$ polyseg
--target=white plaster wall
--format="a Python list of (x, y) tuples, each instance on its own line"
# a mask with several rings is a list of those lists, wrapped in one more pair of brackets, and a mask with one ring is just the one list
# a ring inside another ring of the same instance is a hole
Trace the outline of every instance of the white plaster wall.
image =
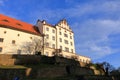
[[(44, 25), (43, 27), (44, 31), (43, 31), (46, 36), (48, 33), (49, 37), (47, 40), (45, 35), (45, 38), (48, 43), (49, 43), (49, 47), (52, 48), (52, 44), (55, 44), (55, 48), (56, 50), (56, 29), (52, 27), (51, 27), (48, 25)], [(54, 36), (55, 38), (55, 40), (52, 40), (52, 36)], [(46, 30), (46, 28), (49, 28), (49, 31)], [(55, 30), (55, 33), (52, 32), (52, 30)]]
[[(57, 30), (57, 37), (58, 35), (57, 40), (57, 44), (58, 42), (57, 48), (61, 48), (59, 47), (62, 46), (62, 50), (65, 51), (65, 47), (68, 47), (69, 48), (69, 52), (71, 52), (71, 49), (73, 49), (73, 53), (75, 53), (74, 39), (74, 35), (71, 31), (65, 30), (65, 29), (58, 26), (56, 26)], [(64, 40), (68, 40), (68, 44), (65, 44)], [(66, 33), (68, 36), (69, 37), (64, 37), (64, 33)], [(62, 38), (62, 42), (59, 41), (59, 38)], [(59, 35), (59, 32), (63, 33), (61, 34), (63, 35)], [(70, 35), (71, 37), (72, 35), (72, 39), (70, 39)], [(69, 43), (72, 42), (72, 45)], [(61, 29), (61, 30), (60, 31), (60, 29)], [(66, 31), (67, 32), (65, 32), (65, 31)], [(70, 34), (71, 32), (71, 35)]]
[[(42, 38), (40, 36), (27, 33), (20, 31), (15, 30), (7, 28), (0, 27), (0, 38), (4, 38), (4, 41), (2, 42), (0, 42), (0, 47), (4, 48), (3, 49), (1, 53), (0, 54), (17, 54), (17, 50), (20, 49), (20, 51), (22, 47), (20, 46), (25, 45), (24, 43), (32, 41), (31, 40), (31, 36), (33, 38), (37, 37), (35, 38)], [(12, 40), (15, 40), (15, 44), (12, 44)], [(6, 33), (3, 32), (6, 31)], [(19, 37), (18, 35), (19, 33)]]

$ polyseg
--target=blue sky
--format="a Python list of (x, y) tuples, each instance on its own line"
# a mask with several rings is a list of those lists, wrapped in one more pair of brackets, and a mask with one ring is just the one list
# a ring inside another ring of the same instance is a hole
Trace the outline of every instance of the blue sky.
[(106, 61), (113, 65), (115, 67), (116, 67), (120, 66), (120, 62), (119, 64), (120, 58), (119, 59), (120, 53), (120, 0), (23, 0), (0, 0), (0, 13), (4, 14), (11, 17), (27, 22), (32, 24), (36, 24), (37, 19), (43, 20), (43, 19), (47, 21), (49, 23), (54, 25), (55, 24), (60, 20), (64, 18), (66, 18), (69, 24), (73, 30), (75, 35), (75, 41), (76, 53), (82, 55), (91, 57), (93, 62), (99, 62)]

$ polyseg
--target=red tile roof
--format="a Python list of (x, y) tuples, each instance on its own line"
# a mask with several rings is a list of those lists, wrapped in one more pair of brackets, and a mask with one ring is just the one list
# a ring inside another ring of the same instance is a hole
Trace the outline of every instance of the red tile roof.
[(35, 26), (31, 24), (29, 24), (25, 22), (23, 22), (19, 20), (17, 20), (13, 18), (0, 14), (0, 25), (2, 25), (8, 28), (16, 29), (19, 30), (31, 33), (36, 34), (40, 34), (35, 28)]

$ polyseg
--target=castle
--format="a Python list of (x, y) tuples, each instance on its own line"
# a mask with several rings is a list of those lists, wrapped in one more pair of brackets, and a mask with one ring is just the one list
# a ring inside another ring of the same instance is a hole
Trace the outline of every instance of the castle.
[[(74, 57), (78, 61), (80, 61), (86, 63), (90, 63), (91, 61), (92, 60), (88, 57), (77, 55), (75, 51), (74, 37), (74, 33), (70, 27), (65, 19), (61, 20), (55, 25), (48, 24), (45, 20), (42, 21), (38, 20), (36, 24), (37, 25), (34, 25), (24, 22), (15, 19), (4, 15), (2, 14), (0, 14), (0, 54), (18, 54), (22, 55), (27, 54), (33, 55), (37, 52), (34, 52), (36, 51), (42, 54), (43, 55), (49, 56), (53, 56), (57, 54), (58, 55), (62, 55), (63, 57), (70, 58)], [(36, 40), (37, 41), (36, 45), (34, 46), (34, 43), (32, 43)], [(27, 48), (28, 52), (25, 51)], [(39, 45), (40, 43), (42, 46)], [(35, 47), (37, 45), (39, 46)], [(31, 46), (30, 44), (31, 42)], [(33, 49), (34, 47), (34, 50)]]

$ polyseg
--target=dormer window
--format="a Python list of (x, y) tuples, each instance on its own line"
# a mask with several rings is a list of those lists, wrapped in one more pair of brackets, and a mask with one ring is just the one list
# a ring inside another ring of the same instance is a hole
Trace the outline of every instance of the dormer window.
[(19, 26), (23, 26), (19, 23), (15, 23)]
[(3, 19), (2, 21), (6, 22), (10, 22), (6, 19)]

